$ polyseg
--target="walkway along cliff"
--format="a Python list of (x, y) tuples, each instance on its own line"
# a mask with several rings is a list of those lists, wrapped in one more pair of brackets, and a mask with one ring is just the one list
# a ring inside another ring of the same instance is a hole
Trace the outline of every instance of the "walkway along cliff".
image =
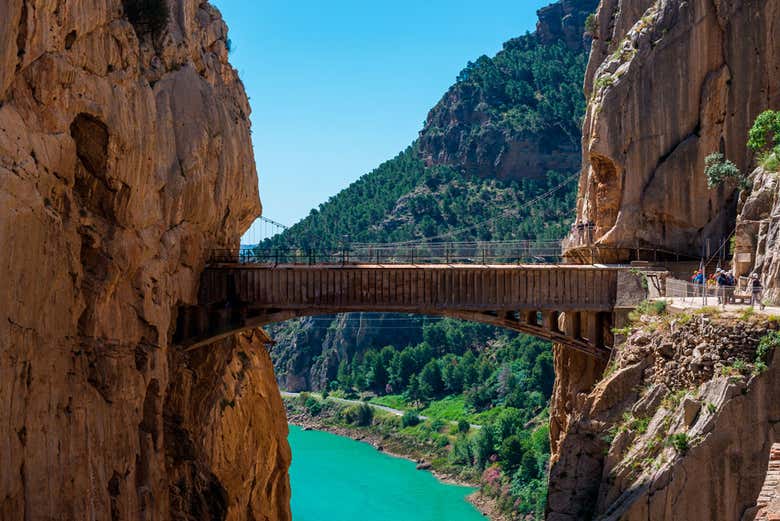
[[(659, 248), (682, 253), (703, 252), (709, 239), (713, 251), (735, 231), (741, 271), (760, 270), (768, 298), (777, 297), (777, 264), (773, 246), (778, 229), (772, 215), (778, 190), (772, 174), (758, 170), (752, 174), (754, 189), (739, 196), (734, 186), (708, 189), (703, 158), (714, 152), (721, 152), (744, 172), (752, 171), (755, 159), (747, 147), (748, 131), (761, 111), (780, 108), (780, 87), (777, 83), (780, 1), (602, 0), (593, 23), (594, 41), (584, 87), (589, 105), (583, 128), (583, 167), (579, 188), (577, 218), (595, 225), (593, 241), (570, 248), (569, 258), (586, 260), (596, 250), (607, 261), (630, 261), (635, 247)], [(765, 317), (725, 316), (705, 310), (704, 314), (679, 313), (658, 318), (638, 317), (627, 343), (618, 348), (606, 372), (604, 363), (556, 347), (556, 385), (551, 408), (552, 458), (547, 519), (558, 521), (598, 519), (645, 520), (753, 520), (773, 442), (778, 442), (777, 363), (772, 364), (776, 337), (766, 334), (777, 326)]]
[(209, 249), (236, 246), (241, 234), (261, 211), (250, 138), (249, 105), (241, 81), (228, 62), (227, 27), (210, 3), (193, 0), (142, 2), (134, 0), (8, 0), (0, 5), (0, 270), (0, 392), (0, 517), (3, 521), (48, 519), (155, 520), (182, 519), (289, 519), (288, 448), (285, 416), (261, 332), (228, 337), (205, 351), (184, 354), (171, 341), (178, 306), (196, 301), (199, 278)]

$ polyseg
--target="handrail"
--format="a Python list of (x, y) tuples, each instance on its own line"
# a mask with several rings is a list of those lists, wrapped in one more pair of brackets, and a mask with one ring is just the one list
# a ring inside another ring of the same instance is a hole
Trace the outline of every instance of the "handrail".
[(211, 251), (210, 263), (285, 264), (342, 264), (353, 263), (388, 264), (450, 264), (454, 263), (477, 264), (506, 264), (559, 261), (563, 255), (559, 241), (505, 241), (503, 242), (453, 242), (406, 246), (375, 244), (346, 245), (335, 248), (320, 248), (316, 249), (247, 247), (235, 249), (220, 249)]

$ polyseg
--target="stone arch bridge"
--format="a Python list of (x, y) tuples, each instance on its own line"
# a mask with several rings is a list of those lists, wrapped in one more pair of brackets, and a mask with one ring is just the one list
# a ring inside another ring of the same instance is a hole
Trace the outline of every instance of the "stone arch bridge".
[(637, 275), (624, 268), (592, 265), (538, 264), (529, 265), (399, 264), (390, 265), (372, 264), (260, 264), (220, 263), (209, 266), (202, 275), (198, 305), (183, 307), (179, 313), (174, 341), (188, 349), (194, 349), (241, 331), (297, 317), (352, 312), (408, 313), (443, 316), (480, 322), (507, 328), (562, 344), (600, 358), (608, 357), (613, 341), (612, 328), (618, 325), (621, 310), (632, 307), (645, 296)]

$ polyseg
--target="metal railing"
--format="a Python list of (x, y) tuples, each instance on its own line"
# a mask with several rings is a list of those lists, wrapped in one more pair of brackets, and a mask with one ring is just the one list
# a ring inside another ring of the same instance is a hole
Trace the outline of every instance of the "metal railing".
[(579, 223), (572, 226), (570, 233), (560, 242), (564, 251), (570, 249), (582, 247), (588, 247), (594, 245), (595, 227), (593, 223)]
[(402, 245), (369, 244), (347, 245), (331, 248), (308, 249), (298, 248), (278, 248), (244, 247), (237, 249), (214, 250), (211, 255), (210, 263), (280, 264), (484, 264), (507, 264), (560, 262), (562, 251), (560, 241), (503, 241), (501, 242), (450, 242)]
[(696, 284), (681, 280), (672, 278), (667, 278), (665, 282), (665, 297), (672, 299), (677, 303), (697, 306), (704, 305), (702, 306), (730, 303), (734, 303), (738, 300), (749, 303), (751, 290), (744, 284), (730, 285), (719, 286), (715, 284)]

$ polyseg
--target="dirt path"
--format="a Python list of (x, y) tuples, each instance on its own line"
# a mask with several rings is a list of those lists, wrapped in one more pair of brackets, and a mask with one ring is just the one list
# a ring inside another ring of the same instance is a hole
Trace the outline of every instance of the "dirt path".
[[(387, 412), (397, 416), (404, 416), (405, 411), (396, 409), (386, 406), (369, 402), (365, 402), (358, 400), (351, 400), (330, 396), (327, 398), (336, 402), (349, 405), (362, 404), (364, 403), (375, 409)], [(297, 393), (284, 391), (280, 391), (280, 394), (284, 397), (289, 397), (293, 398), (297, 397), (302, 393)], [(470, 427), (474, 429), (481, 429), (483, 426), (476, 424), (470, 424)], [(424, 421), (429, 419), (429, 417), (418, 414), (418, 418)], [(316, 396), (320, 399), (323, 399), (319, 393), (309, 393)], [(457, 421), (449, 421), (450, 424), (457, 424)]]

